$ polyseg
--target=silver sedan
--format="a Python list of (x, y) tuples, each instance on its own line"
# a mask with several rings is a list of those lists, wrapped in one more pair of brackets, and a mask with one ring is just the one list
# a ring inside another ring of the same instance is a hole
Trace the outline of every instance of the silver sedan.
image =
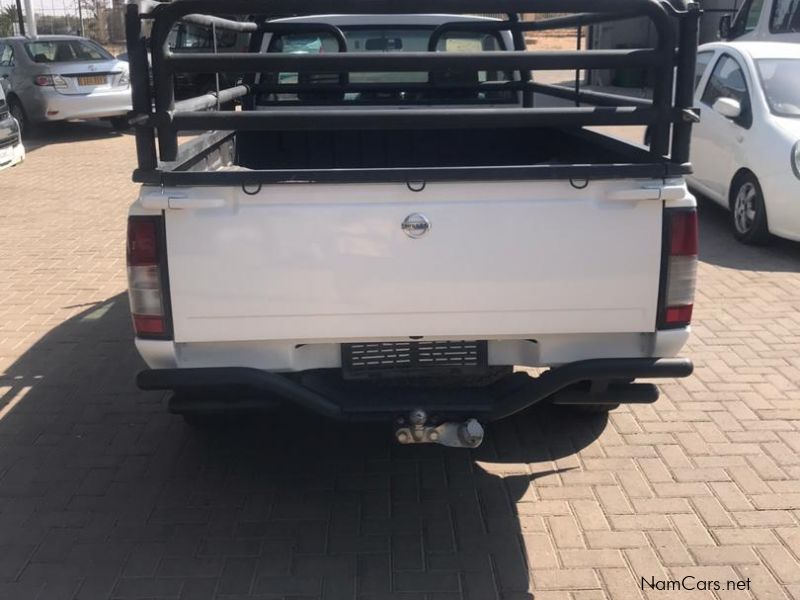
[(34, 39), (20, 37), (0, 38), (0, 83), (5, 90), (10, 112), (20, 123), (23, 130), (37, 123), (62, 120), (108, 118), (117, 126), (124, 126), (126, 113), (131, 110), (131, 100), (128, 63), (116, 59), (98, 44), (88, 39), (72, 36), (40, 36)]

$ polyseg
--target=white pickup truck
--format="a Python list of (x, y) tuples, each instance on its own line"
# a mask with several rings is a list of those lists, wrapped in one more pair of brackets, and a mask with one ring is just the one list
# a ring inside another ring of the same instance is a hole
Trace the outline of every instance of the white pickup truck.
[[(138, 349), (149, 368), (137, 376), (141, 389), (172, 391), (169, 408), (194, 422), (223, 413), (268, 410), (287, 403), (336, 419), (386, 420), (401, 443), (434, 443), (473, 448), (483, 439), (482, 423), (510, 416), (540, 401), (608, 410), (622, 403), (655, 402), (658, 388), (637, 378), (684, 377), (692, 372), (691, 360), (676, 357), (689, 336), (697, 257), (696, 205), (682, 178), (687, 172), (697, 17), (696, 6), (658, 0), (559, 1), (566, 15), (533, 21), (454, 14), (421, 14), (421, 0), (345, 0), (337, 7), (344, 14), (241, 21), (217, 17), (211, 0), (177, 0), (171, 4), (128, 5), (128, 35), (141, 192), (130, 210), (128, 237), (130, 304)], [(649, 16), (661, 37), (657, 47), (645, 49), (527, 52), (524, 33), (600, 22), (622, 16)], [(650, 68), (656, 81), (652, 103), (535, 81), (530, 70), (627, 67)], [(249, 53), (171, 54), (165, 39), (178, 19), (251, 34)], [(174, 101), (174, 73), (216, 71), (251, 73), (239, 85), (190, 100)], [(550, 11), (554, 2), (539, 0), (467, 0), (444, 2), (450, 12), (486, 10)], [(650, 125), (650, 148), (636, 147), (585, 128), (608, 125)], [(225, 13), (258, 14), (254, 0), (225, 3)], [(178, 131), (209, 131), (177, 147)], [(275, 0), (275, 12), (297, 13), (288, 0)], [(219, 110), (238, 98), (241, 109)]]

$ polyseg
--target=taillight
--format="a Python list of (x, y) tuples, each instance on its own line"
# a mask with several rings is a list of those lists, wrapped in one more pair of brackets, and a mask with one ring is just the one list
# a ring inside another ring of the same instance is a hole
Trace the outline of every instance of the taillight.
[(662, 281), (659, 328), (678, 328), (688, 326), (691, 320), (695, 293), (698, 255), (698, 228), (697, 213), (695, 209), (666, 209), (665, 214), (665, 233), (664, 240), (666, 245), (665, 272)]
[(41, 87), (53, 87), (61, 89), (68, 87), (67, 82), (59, 75), (40, 74), (34, 77), (34, 84)]
[(158, 216), (130, 216), (128, 221), (127, 258), (130, 309), (132, 314), (135, 333), (138, 337), (161, 339), (169, 338), (171, 334), (168, 321), (163, 268), (163, 255), (162, 218)]

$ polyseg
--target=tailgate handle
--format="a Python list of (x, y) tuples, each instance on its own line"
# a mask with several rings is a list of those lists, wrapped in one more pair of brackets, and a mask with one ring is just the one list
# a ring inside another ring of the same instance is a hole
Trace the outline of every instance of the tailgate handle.
[(225, 206), (227, 202), (222, 198), (192, 198), (181, 196), (169, 196), (168, 201), (168, 207), (172, 209), (208, 209), (221, 208)]
[(654, 201), (662, 199), (661, 190), (660, 186), (650, 188), (640, 188), (621, 190), (612, 190), (605, 196), (604, 200), (612, 202), (627, 202)]
[(222, 208), (227, 204), (225, 198), (205, 197), (188, 197), (183, 194), (155, 193), (141, 195), (140, 203), (144, 208), (155, 209), (207, 209)]

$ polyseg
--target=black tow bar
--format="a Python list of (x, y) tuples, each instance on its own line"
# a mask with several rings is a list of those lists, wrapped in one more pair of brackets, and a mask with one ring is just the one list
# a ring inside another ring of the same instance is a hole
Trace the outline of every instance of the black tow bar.
[[(480, 392), (487, 395), (471, 409), (469, 404), (460, 406), (458, 410), (485, 423), (506, 418), (548, 398), (555, 404), (613, 404), (654, 402), (658, 397), (658, 390), (654, 384), (619, 383), (641, 378), (676, 378), (689, 376), (693, 370), (692, 361), (684, 358), (588, 359), (555, 367), (536, 377), (515, 373), (514, 385), (493, 385)], [(141, 371), (137, 377), (137, 385), (144, 390), (172, 390), (185, 397), (197, 394), (198, 409), (202, 410), (202, 396), (211, 397), (215, 408), (224, 408), (226, 403), (221, 392), (215, 399), (209, 392), (234, 388), (247, 390), (249, 396), (264, 396), (293, 403), (299, 407), (322, 416), (338, 420), (359, 420), (367, 416), (373, 418), (391, 418), (406, 411), (409, 404), (427, 409), (436, 393), (424, 388), (409, 388), (403, 395), (403, 405), (396, 405), (392, 402), (370, 406), (368, 414), (363, 414), (363, 405), (346, 406), (330, 400), (336, 393), (326, 394), (324, 390), (313, 390), (284, 375), (253, 368), (225, 367), (220, 368), (158, 369)], [(590, 382), (588, 390), (565, 389), (583, 382)], [(191, 399), (182, 403), (183, 410), (190, 410)]]

